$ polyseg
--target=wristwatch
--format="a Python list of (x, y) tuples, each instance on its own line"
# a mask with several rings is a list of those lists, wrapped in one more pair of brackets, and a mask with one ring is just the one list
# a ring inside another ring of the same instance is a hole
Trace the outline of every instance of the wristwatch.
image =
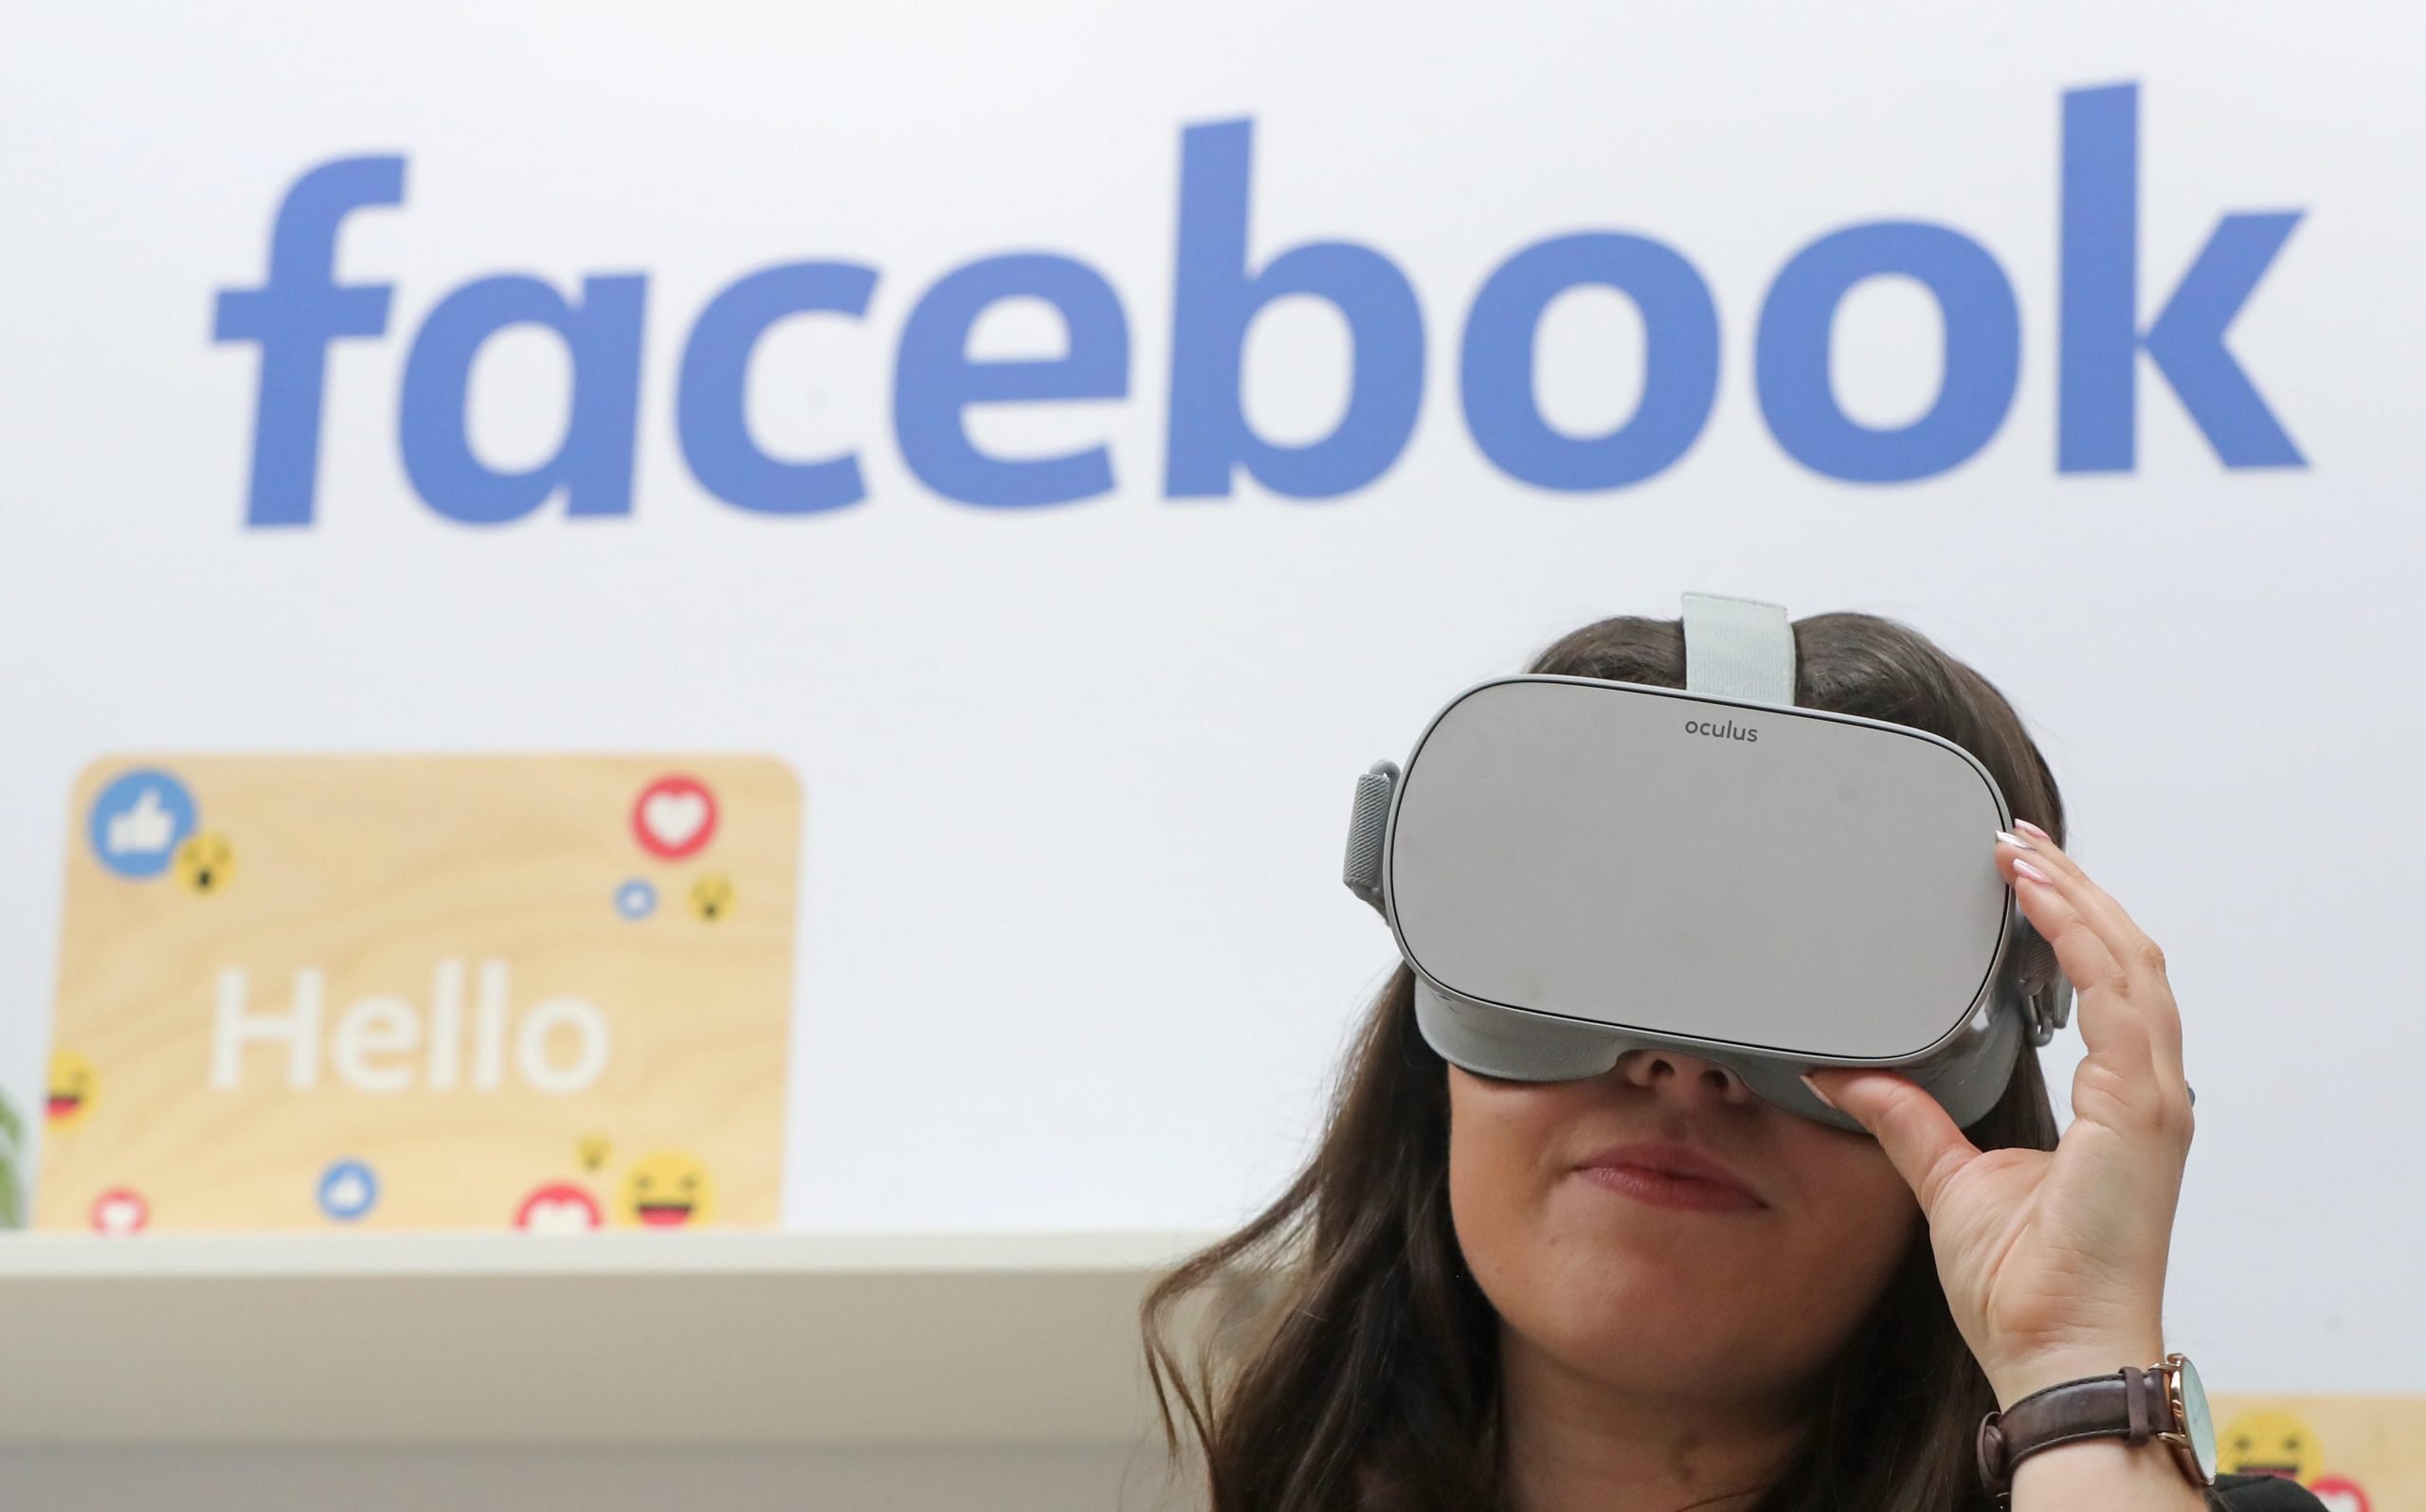
[(2178, 1352), (2148, 1367), (2127, 1367), (2111, 1374), (2062, 1382), (2026, 1395), (1982, 1418), (1977, 1436), (1977, 1463), (1983, 1487), (2003, 1501), (2009, 1496), (2015, 1467), (2022, 1458), (2038, 1450), (2088, 1438), (2114, 1436), (2135, 1446), (2152, 1440), (2163, 1442), (2187, 1478), (2200, 1488), (2212, 1485), (2218, 1463), (2212, 1416), (2198, 1373), (2187, 1358)]

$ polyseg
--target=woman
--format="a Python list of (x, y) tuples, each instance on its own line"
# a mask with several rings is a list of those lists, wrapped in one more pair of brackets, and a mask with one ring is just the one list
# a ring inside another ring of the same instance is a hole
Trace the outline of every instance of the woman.
[[(1158, 1285), (1145, 1305), (1148, 1357), (1171, 1452), (1186, 1463), (1173, 1401), (1187, 1420), (1212, 1512), (1960, 1512), (1995, 1506), (1974, 1461), (1983, 1415), (2048, 1384), (2157, 1362), (2169, 1232), (2193, 1126), (2178, 1017), (2158, 948), (2062, 848), (2063, 804), (2048, 767), (1998, 690), (1904, 625), (1845, 612), (1797, 622), (1798, 704), (1917, 727), (1960, 744), (1991, 770), (2024, 833), (1981, 836), (2073, 984), (2086, 1051), (2060, 1144), (2037, 1053), (2026, 1047), (1999, 1104), (1966, 1130), (1893, 1071), (1827, 1070), (1810, 1083), (1871, 1133), (1840, 1131), (1762, 1103), (1723, 1065), (1669, 1050), (1632, 1050), (1605, 1075), (1566, 1083), (1499, 1082), (1448, 1064), (1420, 1035), (1403, 963), (1376, 998), (1344, 1068), (1318, 1148), (1282, 1197), (1235, 1234), (1192, 1257)], [(2055, 1446), (2021, 1459), (2010, 1494), (2014, 1512), (2187, 1512), (2203, 1498), (2163, 1448), (2107, 1438)], [(1649, 1204), (1578, 1168), (1582, 1155), (1639, 1137), (1691, 1143), (1725, 1164), (1753, 1203), (1714, 1211)], [(1530, 671), (1683, 688), (1682, 622), (1620, 616), (1574, 632), (1540, 656)], [(2224, 1476), (2204, 1503), (2243, 1512), (2321, 1507), (2290, 1481)], [(1175, 1308), (1204, 1293), (1216, 1329), (1192, 1370), (1171, 1342)]]

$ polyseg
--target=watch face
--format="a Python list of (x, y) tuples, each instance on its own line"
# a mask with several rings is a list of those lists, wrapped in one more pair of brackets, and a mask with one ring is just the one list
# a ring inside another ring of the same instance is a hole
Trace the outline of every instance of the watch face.
[(2211, 1482), (2216, 1474), (2218, 1461), (2216, 1438), (2210, 1407), (2197, 1370), (2186, 1357), (2175, 1356), (2179, 1362), (2178, 1377), (2185, 1432), (2201, 1471)]

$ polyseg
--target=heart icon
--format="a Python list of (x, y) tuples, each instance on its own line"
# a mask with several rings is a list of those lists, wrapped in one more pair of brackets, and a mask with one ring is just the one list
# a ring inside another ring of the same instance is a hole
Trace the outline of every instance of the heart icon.
[(595, 1200), (581, 1187), (569, 1183), (553, 1183), (534, 1189), (524, 1200), (516, 1215), (516, 1225), (525, 1232), (553, 1233), (582, 1233), (600, 1227), (604, 1217)]
[(2338, 1476), (2324, 1476), (2309, 1484), (2308, 1490), (2332, 1512), (2369, 1512), (2369, 1502), (2362, 1488), (2354, 1483)]
[(139, 1233), (148, 1224), (148, 1205), (139, 1195), (122, 1187), (102, 1193), (91, 1210), (91, 1224), (98, 1233), (112, 1236), (122, 1236)]
[(707, 819), (707, 804), (698, 794), (661, 792), (648, 799), (643, 809), (643, 822), (658, 845), (670, 850), (679, 849), (697, 834)]
[(713, 795), (705, 785), (687, 776), (672, 775), (660, 778), (643, 790), (633, 810), (632, 822), (636, 838), (646, 852), (665, 859), (680, 859), (700, 852), (715, 835), (718, 811)]

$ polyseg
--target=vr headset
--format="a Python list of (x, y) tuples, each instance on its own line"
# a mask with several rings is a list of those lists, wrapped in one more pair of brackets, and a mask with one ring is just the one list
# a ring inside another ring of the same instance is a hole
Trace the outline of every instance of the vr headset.
[(2073, 990), (1995, 866), (1993, 831), (2012, 828), (2007, 801), (1985, 766), (1954, 742), (1906, 725), (1794, 706), (1795, 641), (1783, 605), (1691, 591), (1683, 596), (1686, 689), (1541, 674), (1493, 678), (1460, 692), (1430, 722), (1402, 767), (1381, 761), (1358, 780), (1343, 876), (1349, 890), (1383, 914), (1413, 976), (1416, 1017), (1426, 1042), (1452, 1063), (1492, 1078), (1557, 1082), (1608, 1072), (1628, 1049), (1672, 1047), (1726, 1066), (1768, 1104), (1848, 1130), (1861, 1125), (1811, 1095), (1799, 1073), (1821, 1067), (1886, 1067), (1914, 1080), (1965, 1127), (1995, 1105), (2025, 1039), (2042, 1046), (2071, 1018)]

